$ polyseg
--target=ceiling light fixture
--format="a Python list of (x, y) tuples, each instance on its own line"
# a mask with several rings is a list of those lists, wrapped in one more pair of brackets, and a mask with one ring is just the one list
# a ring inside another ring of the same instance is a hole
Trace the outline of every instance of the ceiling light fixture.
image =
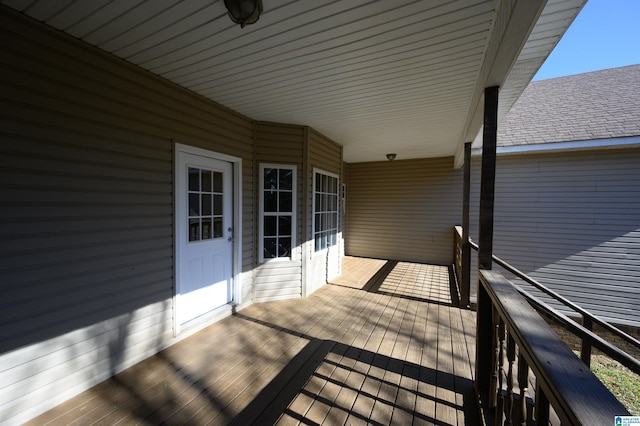
[(386, 154), (386, 156), (389, 161), (393, 161), (396, 157), (397, 155), (394, 153), (388, 153), (390, 154)]
[(230, 19), (234, 22), (240, 24), (242, 29), (246, 25), (255, 23), (258, 19), (263, 10), (262, 0), (224, 0), (225, 7), (227, 8)]

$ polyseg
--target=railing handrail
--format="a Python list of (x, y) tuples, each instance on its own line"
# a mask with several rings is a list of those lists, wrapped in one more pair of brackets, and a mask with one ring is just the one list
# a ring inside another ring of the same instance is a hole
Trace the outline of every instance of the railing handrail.
[[(492, 312), (496, 312), (506, 327), (508, 339), (512, 339), (519, 349), (518, 353), (524, 358), (521, 363), (532, 370), (536, 378), (536, 409), (546, 410), (544, 406), (548, 402), (554, 409), (563, 424), (606, 424), (611, 422), (614, 416), (627, 415), (628, 411), (582, 363), (517, 290), (515, 286), (499, 272), (482, 270), (479, 273), (479, 296), (478, 326), (484, 325), (496, 330), (495, 323), (491, 320)], [(511, 378), (514, 350), (512, 350), (508, 367), (508, 391), (511, 392), (513, 386)], [(484, 382), (478, 390), (482, 393), (500, 391), (500, 386), (487, 386)], [(496, 352), (503, 346), (503, 339), (478, 342), (478, 345), (490, 345), (496, 343)], [(500, 366), (501, 357), (495, 356), (493, 362)], [(492, 370), (495, 366), (483, 365), (478, 368)], [(544, 424), (547, 414), (539, 415), (539, 420)], [(519, 380), (526, 380), (527, 374), (518, 374)], [(482, 352), (491, 352), (491, 348), (483, 347)], [(520, 383), (520, 387), (527, 387), (527, 383)]]
[[(574, 303), (552, 290), (542, 284), (511, 265), (497, 256), (493, 255), (492, 257), (495, 263), (502, 267), (533, 286), (575, 311), (606, 330), (616, 335), (636, 347), (640, 349), (640, 341), (636, 339), (632, 336)], [(469, 244), (474, 250), (478, 251), (478, 245), (469, 239)], [(552, 311), (548, 314), (554, 317), (561, 314), (554, 309), (549, 307)], [(527, 293), (526, 298), (532, 300), (539, 302), (534, 296)], [(583, 329), (588, 332), (590, 337), (595, 338), (599, 337), (589, 330)]]
[(572, 333), (583, 339), (589, 339), (592, 345), (610, 357), (640, 376), (640, 362), (616, 346), (611, 344), (599, 336), (550, 306), (529, 293), (525, 290), (519, 287), (514, 285), (517, 291), (538, 311), (542, 311), (547, 315), (552, 317)]

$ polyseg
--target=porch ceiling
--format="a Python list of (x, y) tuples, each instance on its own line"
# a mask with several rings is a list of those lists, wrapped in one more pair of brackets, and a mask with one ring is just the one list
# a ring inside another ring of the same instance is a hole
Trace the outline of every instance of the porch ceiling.
[(512, 1), (496, 0), (384, 0), (314, 1), (263, 0), (264, 12), (257, 23), (243, 29), (229, 21), (222, 1), (200, 0), (93, 0), (0, 0), (2, 3), (239, 112), (253, 119), (311, 126), (344, 146), (344, 161), (355, 162), (383, 160), (387, 152), (396, 152), (399, 159), (460, 155), (463, 142), (473, 140), (481, 127), (483, 87), (501, 85), (501, 116), (510, 108), (587, 0)]

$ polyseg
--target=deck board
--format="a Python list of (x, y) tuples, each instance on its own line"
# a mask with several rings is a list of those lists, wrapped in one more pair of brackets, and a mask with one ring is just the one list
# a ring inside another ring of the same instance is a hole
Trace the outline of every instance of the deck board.
[(343, 275), (305, 299), (255, 304), (201, 331), (34, 419), (30, 425), (195, 424), (273, 424), (284, 425), (317, 424), (335, 425), (342, 424), (480, 424), (472, 395), (475, 313), (453, 307), (448, 267), (412, 263), (347, 257), (343, 265)]

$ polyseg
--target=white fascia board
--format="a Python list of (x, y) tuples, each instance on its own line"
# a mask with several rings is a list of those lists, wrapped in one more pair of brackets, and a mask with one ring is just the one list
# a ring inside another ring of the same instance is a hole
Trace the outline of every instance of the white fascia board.
[[(631, 148), (636, 146), (640, 146), (640, 136), (630, 137), (604, 139), (564, 142), (546, 143), (523, 145), (497, 147), (497, 155), (553, 152), (560, 151), (599, 149)], [(482, 148), (476, 148), (472, 150), (472, 156), (477, 156), (482, 155)]]

